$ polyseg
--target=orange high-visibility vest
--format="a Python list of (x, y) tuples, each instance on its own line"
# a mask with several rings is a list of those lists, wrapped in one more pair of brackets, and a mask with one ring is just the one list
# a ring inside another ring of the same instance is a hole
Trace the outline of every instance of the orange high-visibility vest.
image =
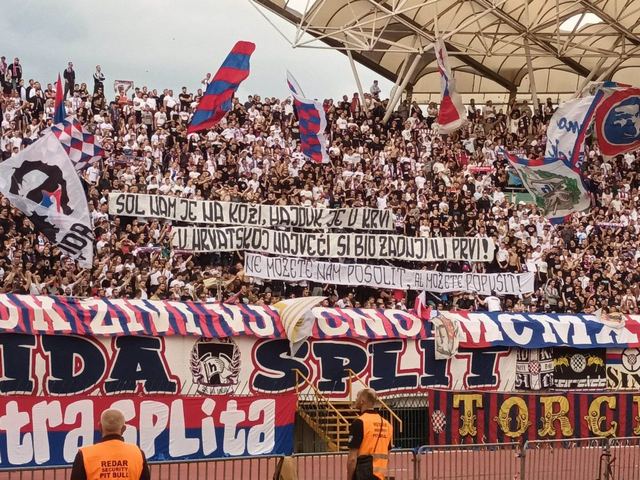
[(381, 480), (385, 480), (387, 473), (389, 445), (391, 444), (393, 436), (393, 429), (392, 425), (378, 414), (366, 412), (358, 417), (362, 422), (363, 426), (363, 437), (362, 442), (358, 450), (358, 456), (372, 455), (373, 459), (373, 472), (375, 476)]
[(139, 447), (133, 444), (126, 443), (118, 439), (104, 441), (90, 446), (81, 448), (86, 475), (87, 480), (114, 480), (118, 479), (127, 480), (138, 480), (142, 473), (144, 465), (143, 460), (143, 455)]

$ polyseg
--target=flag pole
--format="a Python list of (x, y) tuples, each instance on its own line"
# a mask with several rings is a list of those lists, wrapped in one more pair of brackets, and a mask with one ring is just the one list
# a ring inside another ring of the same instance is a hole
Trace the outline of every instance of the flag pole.
[(365, 100), (362, 86), (351, 51), (349, 48), (347, 51), (347, 55), (349, 59), (350, 64), (356, 83), (357, 87), (360, 97), (361, 110), (368, 111)]

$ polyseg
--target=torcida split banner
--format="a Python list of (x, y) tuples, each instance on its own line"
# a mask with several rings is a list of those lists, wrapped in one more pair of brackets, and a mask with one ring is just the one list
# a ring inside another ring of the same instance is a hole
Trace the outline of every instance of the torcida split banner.
[(247, 250), (261, 253), (312, 258), (365, 258), (432, 262), (439, 261), (465, 261), (488, 262), (493, 261), (494, 251), (493, 239), (488, 238), (464, 237), (411, 237), (387, 234), (343, 233), (304, 233), (280, 231), (254, 227), (237, 227), (217, 228), (195, 227), (174, 227), (172, 231), (172, 244), (175, 249), (196, 252), (217, 252)]
[(291, 227), (314, 230), (330, 228), (360, 230), (394, 230), (394, 217), (391, 210), (367, 208), (343, 208), (339, 209), (317, 208), (302, 206), (283, 206), (189, 199), (169, 196), (115, 192), (109, 195), (109, 214), (114, 215), (154, 218), (201, 224), (250, 226), (261, 227)]
[(630, 437), (640, 435), (640, 394), (606, 393), (511, 394), (492, 392), (458, 392), (431, 390), (429, 395), (430, 445), (439, 445), (493, 443), (518, 441), (599, 437)]
[(100, 437), (98, 429), (100, 415), (105, 409), (116, 408), (123, 412), (128, 426), (123, 434), (125, 441), (138, 444), (149, 460), (201, 459), (268, 454), (292, 454), (296, 395), (292, 393), (273, 396), (230, 397), (222, 396), (192, 397), (169, 395), (124, 396), (112, 397), (87, 396), (59, 397), (0, 397), (0, 468), (62, 465), (72, 463), (79, 447), (95, 443)]
[(244, 263), (246, 275), (264, 279), (290, 281), (310, 281), (346, 285), (361, 285), (382, 288), (413, 290), (425, 290), (439, 293), (460, 291), (488, 295), (494, 292), (501, 295), (517, 295), (533, 292), (535, 281), (533, 272), (517, 273), (456, 273), (422, 270), (413, 270), (385, 265), (350, 264), (316, 261), (298, 257), (266, 256), (247, 252)]
[[(103, 396), (137, 395), (271, 395), (309, 389), (295, 371), (302, 372), (322, 394), (334, 398), (348, 398), (350, 387), (354, 394), (368, 384), (382, 395), (405, 393), (426, 393), (429, 388), (514, 391), (516, 350), (498, 347), (479, 350), (462, 349), (448, 360), (436, 360), (433, 339), (382, 339), (378, 340), (344, 339), (310, 339), (303, 343), (294, 356), (286, 339), (261, 339), (246, 337), (215, 339), (182, 336), (170, 337), (125, 336), (112, 338), (71, 335), (44, 335), (0, 334), (0, 366), (4, 375), (0, 380), (0, 394), (14, 396), (70, 397), (80, 395)], [(348, 369), (360, 381), (350, 382)]]

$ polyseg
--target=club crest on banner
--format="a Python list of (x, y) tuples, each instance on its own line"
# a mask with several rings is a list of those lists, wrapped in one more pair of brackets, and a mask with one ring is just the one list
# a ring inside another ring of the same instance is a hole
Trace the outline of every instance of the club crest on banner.
[(240, 349), (234, 340), (230, 338), (214, 339), (200, 338), (194, 345), (191, 352), (190, 366), (194, 384), (198, 385), (198, 393), (204, 395), (233, 394), (238, 386), (238, 378), (240, 373), (241, 361)]
[(628, 371), (634, 373), (640, 372), (640, 349), (634, 348), (627, 349), (623, 349), (621, 356), (621, 362), (623, 367)]
[(435, 350), (435, 356), (436, 360), (442, 360), (451, 358), (457, 354), (459, 347), (459, 323), (457, 319), (449, 317), (441, 313), (431, 320), (434, 326)]
[(554, 350), (554, 387), (561, 389), (592, 388), (605, 388), (607, 384), (605, 363), (606, 361), (606, 353), (604, 349), (588, 349), (578, 352), (563, 348), (558, 348)]

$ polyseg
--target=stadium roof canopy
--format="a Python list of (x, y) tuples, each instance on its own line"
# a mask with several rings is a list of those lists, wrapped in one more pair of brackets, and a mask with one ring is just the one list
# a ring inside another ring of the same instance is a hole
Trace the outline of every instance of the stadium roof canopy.
[[(293, 47), (330, 48), (339, 50), (400, 86), (405, 85), (421, 100), (439, 97), (440, 84), (433, 51), (433, 42), (438, 35), (445, 40), (459, 92), (466, 98), (475, 98), (530, 94), (534, 87), (539, 97), (563, 97), (573, 93), (590, 81), (612, 78), (625, 83), (635, 83), (632, 77), (640, 72), (640, 0), (434, 0), (251, 0), (262, 13), (266, 9), (296, 25), (294, 36), (284, 34)], [(535, 81), (531, 84), (530, 71)]]

